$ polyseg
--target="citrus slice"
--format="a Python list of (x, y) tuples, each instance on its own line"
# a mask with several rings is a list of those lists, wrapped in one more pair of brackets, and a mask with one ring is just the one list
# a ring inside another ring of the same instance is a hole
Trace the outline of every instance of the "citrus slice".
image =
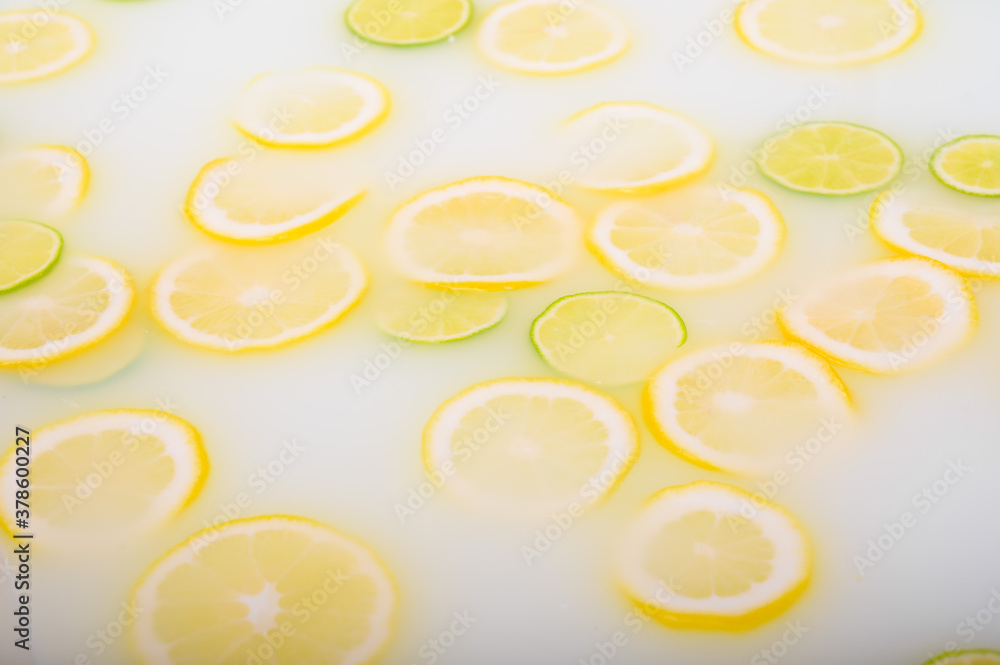
[(27, 384), (55, 387), (71, 387), (95, 384), (111, 377), (122, 371), (140, 356), (145, 345), (146, 335), (145, 325), (136, 320), (136, 316), (131, 316), (125, 324), (95, 345), (78, 353), (52, 362), (42, 361), (29, 365), (18, 366), (17, 372), (22, 381)]
[(9, 11), (0, 13), (0, 70), (0, 84), (15, 83), (34, 80), (60, 72), (72, 66), (84, 58), (93, 49), (94, 37), (92, 31), (82, 20), (68, 14), (36, 11)]
[(530, 333), (533, 344), (540, 355), (549, 365), (573, 378), (598, 384), (616, 386), (638, 382), (646, 378), (681, 346), (686, 338), (686, 328), (680, 317), (672, 308), (657, 300), (626, 292), (600, 292), (566, 296), (555, 301), (533, 322)]
[(468, 24), (472, 15), (472, 6), (469, 0), (356, 0), (349, 8), (345, 17), (348, 27), (356, 34), (369, 41), (385, 45), (404, 46), (427, 44), (443, 40), (458, 32)]
[(779, 313), (779, 320), (787, 332), (841, 364), (877, 373), (894, 373), (923, 365), (948, 353), (968, 338), (978, 325), (976, 306), (968, 281), (936, 262), (921, 258), (881, 260), (849, 269), (798, 302)]
[(507, 312), (507, 299), (503, 294), (488, 292), (462, 291), (416, 287), (396, 294), (382, 303), (378, 315), (378, 324), (383, 331), (398, 338), (416, 342), (443, 342), (464, 339), (497, 325)]
[(760, 474), (774, 471), (793, 447), (814, 438), (826, 444), (845, 427), (849, 404), (845, 385), (825, 361), (796, 344), (777, 342), (721, 344), (697, 350), (670, 361), (652, 377), (643, 395), (643, 410), (650, 429), (661, 443), (677, 454), (701, 466), (742, 474)]
[(782, 507), (733, 486), (717, 482), (699, 481), (667, 488), (653, 495), (628, 525), (621, 540), (617, 560), (617, 576), (627, 595), (659, 620), (672, 626), (737, 630), (747, 628), (769, 620), (788, 608), (806, 587), (812, 568), (809, 540), (796, 519)]
[(75, 150), (62, 146), (46, 146), (42, 145), (12, 151), (0, 156), (0, 216), (7, 217), (48, 221), (64, 216), (78, 205), (85, 192), (89, 178), (89, 169), (83, 156)]
[(276, 248), (235, 250), (222, 248), (197, 250), (169, 264), (154, 279), (152, 286), (152, 312), (161, 325), (181, 340), (198, 346), (229, 351), (276, 347), (315, 333), (333, 323), (359, 300), (367, 284), (367, 277), (360, 262), (349, 249), (321, 238), (310, 244)]
[(62, 236), (50, 227), (33, 222), (20, 220), (0, 220), (0, 294), (7, 292), (24, 285), (42, 276), (54, 266), (60, 255), (63, 244)]
[[(134, 535), (161, 525), (193, 500), (201, 488), (208, 470), (208, 461), (197, 431), (188, 423), (165, 412), (150, 410), (123, 409), (92, 412), (36, 429), (30, 433), (30, 478), (31, 530), (43, 541), (70, 540), (77, 544), (91, 535), (97, 541), (112, 534)], [(19, 476), (15, 453), (11, 448), (0, 462), (0, 493), (4, 498), (0, 513), (4, 528), (14, 533), (16, 524), (15, 500)]]
[(1000, 196), (1000, 137), (984, 135), (961, 137), (938, 148), (934, 153), (929, 163), (930, 169), (937, 179), (948, 187), (967, 194), (992, 197)]
[(281, 146), (329, 146), (354, 137), (371, 128), (386, 115), (389, 105), (389, 95), (385, 88), (375, 80), (358, 73), (331, 67), (310, 67), (292, 72), (264, 74), (253, 79), (240, 96), (234, 121), (237, 128), (250, 137), (268, 145)]
[(919, 35), (922, 27), (922, 18), (917, 6), (909, 0), (747, 0), (738, 6), (735, 22), (738, 33), (749, 46), (770, 56), (803, 64), (825, 66), (853, 65), (880, 59), (901, 51)]
[(611, 398), (578, 383), (556, 379), (508, 378), (479, 383), (457, 394), (438, 407), (423, 432), (423, 457), (426, 470), (433, 477), (445, 478), (446, 487), (458, 497), (490, 513), (510, 517), (533, 519), (557, 510), (582, 510), (606, 496), (623, 478), (638, 455), (638, 436), (632, 417)]
[(707, 189), (665, 194), (654, 198), (616, 203), (601, 211), (589, 232), (590, 245), (604, 263), (630, 281), (664, 289), (693, 290), (722, 287), (742, 282), (760, 272), (776, 257), (784, 238), (784, 222), (769, 197), (753, 190), (730, 190), (722, 194)]
[(906, 252), (933, 259), (961, 272), (974, 275), (992, 277), (1000, 276), (1000, 215), (975, 213), (938, 207), (914, 205), (904, 202), (890, 191), (878, 196), (871, 208), (870, 225), (877, 235), (890, 244)]
[(329, 224), (344, 214), (360, 200), (365, 192), (348, 184), (328, 180), (319, 173), (309, 174), (303, 170), (294, 177), (286, 171), (283, 163), (262, 159), (244, 161), (220, 159), (207, 164), (197, 176), (189, 191), (186, 204), (187, 214), (200, 228), (213, 235), (229, 240), (250, 243), (274, 242), (296, 238)]
[(847, 195), (861, 193), (880, 188), (894, 179), (902, 167), (903, 155), (899, 147), (885, 135), (870, 128), (839, 122), (817, 122), (802, 124), (769, 138), (759, 153), (759, 165), (763, 174), (779, 184), (795, 191), (827, 195)]
[(53, 361), (94, 345), (119, 328), (124, 322), (133, 302), (134, 294), (130, 276), (125, 270), (108, 260), (97, 257), (72, 257), (61, 261), (52, 272), (36, 282), (0, 298), (0, 366), (33, 366)]
[(563, 2), (559, 0), (510, 0), (493, 7), (480, 24), (478, 35), (478, 46), (485, 57), (499, 66), (522, 73), (555, 75), (572, 73), (602, 65), (618, 57), (629, 47), (629, 35), (626, 26), (616, 15), (591, 2), (583, 3)]
[[(577, 179), (579, 184), (590, 189), (631, 193), (646, 193), (667, 187), (692, 178), (706, 171), (712, 161), (714, 150), (712, 139), (697, 125), (685, 117), (672, 111), (645, 102), (605, 102), (581, 111), (567, 120), (563, 127), (563, 139), (576, 150), (569, 160), (582, 165)], [(594, 146), (591, 152), (583, 152), (579, 146)]]
[(499, 177), (482, 177), (464, 180), (420, 194), (399, 208), (390, 219), (386, 237), (387, 249), (394, 266), (413, 281), (444, 286), (495, 288), (524, 286), (546, 281), (559, 275), (569, 268), (577, 257), (581, 243), (580, 223), (575, 212), (546, 189), (521, 181)]
[(963, 650), (944, 653), (927, 662), (925, 665), (996, 665), (1000, 664), (1000, 651), (985, 649), (976, 649), (974, 650)]
[(266, 663), (353, 665), (371, 662), (389, 639), (398, 601), (396, 587), (385, 566), (366, 545), (319, 522), (297, 517), (278, 515), (236, 520), (199, 532), (152, 564), (136, 585), (131, 600), (140, 609), (132, 631), (133, 642), (144, 663), (151, 665)]

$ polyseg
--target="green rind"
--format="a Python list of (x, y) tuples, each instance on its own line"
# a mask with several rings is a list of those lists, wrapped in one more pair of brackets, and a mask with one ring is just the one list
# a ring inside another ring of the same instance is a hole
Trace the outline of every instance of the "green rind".
[(554, 364), (547, 358), (537, 337), (536, 332), (542, 321), (556, 308), (562, 303), (569, 300), (592, 296), (612, 296), (629, 297), (643, 300), (669, 311), (677, 322), (681, 333), (680, 339), (675, 348), (680, 348), (687, 341), (687, 328), (682, 318), (673, 308), (659, 300), (638, 294), (624, 291), (600, 291), (596, 292), (586, 292), (562, 296), (547, 306), (545, 310), (534, 319), (529, 330), (529, 337), (535, 350), (545, 363), (558, 372), (565, 375), (565, 372)]
[(34, 273), (26, 276), (17, 281), (5, 286), (0, 285), (0, 295), (8, 293), (28, 285), (36, 281), (51, 271), (58, 262), (64, 245), (64, 241), (60, 233), (55, 229), (47, 225), (29, 220), (3, 220), (8, 221), (22, 222), (35, 225), (48, 230), (58, 239), (58, 243), (54, 251), (47, 264)]
[(937, 148), (932, 154), (928, 164), (929, 169), (934, 177), (943, 185), (953, 190), (964, 194), (986, 198), (1000, 198), (1000, 192), (993, 194), (986, 194), (965, 189), (946, 181), (938, 171), (936, 164), (939, 156), (944, 151), (954, 147), (965, 141), (975, 139), (989, 139), (994, 140), (1000, 143), (1000, 136), (983, 134), (976, 135), (966, 135), (958, 138)]
[(432, 39), (404, 42), (389, 41), (371, 37), (356, 29), (351, 20), (351, 14), (353, 10), (362, 0), (355, 0), (348, 8), (344, 15), (345, 24), (354, 35), (370, 43), (386, 46), (398, 47), (402, 48), (422, 46), (439, 43), (458, 33), (468, 26), (473, 16), (473, 7), (470, 0), (463, 0), (466, 7), (466, 13), (463, 21), (451, 30)]
[(854, 123), (844, 122), (829, 122), (818, 121), (798, 124), (788, 130), (784, 130), (768, 137), (759, 148), (762, 152), (763, 145), (773, 139), (804, 127), (826, 125), (846, 126), (864, 130), (877, 135), (884, 139), (886, 143), (892, 146), (898, 156), (897, 167), (892, 176), (883, 181), (862, 189), (844, 192), (832, 192), (796, 187), (781, 180), (770, 173), (760, 161), (755, 160), (759, 170), (768, 180), (786, 189), (796, 192), (828, 197), (844, 197), (868, 193), (883, 188), (894, 180), (900, 173), (904, 164), (905, 155), (901, 147), (887, 135), (870, 127)]
[(993, 656), (999, 664), (1000, 662), (1000, 651), (989, 649), (975, 649), (971, 650), (962, 650), (942, 653), (927, 662), (923, 665), (946, 665), (948, 662), (968, 656)]

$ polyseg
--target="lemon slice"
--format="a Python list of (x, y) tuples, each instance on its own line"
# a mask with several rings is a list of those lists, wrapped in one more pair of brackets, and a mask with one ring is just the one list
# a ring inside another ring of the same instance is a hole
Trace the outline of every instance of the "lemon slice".
[(375, 80), (355, 72), (329, 67), (311, 67), (292, 72), (264, 74), (253, 79), (240, 96), (234, 121), (237, 128), (250, 137), (268, 145), (281, 146), (329, 146), (357, 136), (371, 128), (386, 115), (389, 105), (389, 95), (385, 88)]
[(541, 357), (552, 367), (576, 379), (610, 386), (625, 385), (643, 380), (673, 354), (675, 349), (683, 344), (686, 338), (686, 329), (680, 317), (672, 308), (657, 300), (626, 292), (600, 292), (566, 296), (555, 301), (533, 322), (530, 333), (533, 344)]
[(105, 380), (124, 370), (141, 355), (145, 344), (146, 332), (143, 325), (133, 315), (123, 326), (95, 345), (78, 353), (52, 362), (44, 361), (35, 364), (17, 367), (17, 373), (24, 383), (53, 387), (71, 387), (95, 384)]
[(152, 285), (152, 311), (159, 323), (182, 341), (209, 348), (231, 351), (276, 347), (315, 333), (333, 323), (359, 300), (368, 282), (360, 261), (345, 247), (321, 238), (310, 244), (261, 249), (204, 249), (194, 251), (168, 265), (155, 278)]
[(303, 170), (293, 178), (283, 163), (262, 159), (244, 161), (221, 159), (208, 163), (197, 176), (188, 193), (186, 211), (190, 219), (208, 233), (229, 240), (250, 243), (276, 242), (296, 238), (330, 224), (349, 210), (363, 197), (364, 191), (347, 184), (328, 180), (320, 173), (308, 173)]
[(930, 169), (937, 179), (948, 187), (967, 194), (992, 197), (1000, 196), (1000, 137), (985, 135), (964, 136), (940, 147), (935, 151), (929, 163)]
[(59, 359), (96, 344), (123, 325), (135, 296), (130, 277), (125, 270), (108, 260), (97, 257), (73, 257), (64, 260), (49, 274), (36, 282), (0, 298), (0, 366), (35, 366)]
[(493, 7), (480, 24), (478, 35), (478, 46), (485, 57), (499, 66), (522, 73), (555, 75), (572, 73), (605, 64), (619, 56), (629, 47), (629, 36), (627, 28), (617, 16), (591, 2), (582, 3), (562, 2), (558, 0), (510, 0)]
[(957, 347), (970, 336), (977, 326), (976, 306), (968, 281), (936, 262), (921, 258), (907, 258), (876, 261), (849, 269), (779, 314), (779, 320), (787, 332), (836, 361), (848, 366), (877, 373), (894, 373), (924, 365)]
[(10, 152), (0, 156), (0, 216), (48, 221), (64, 216), (77, 206), (85, 193), (89, 177), (89, 169), (83, 156), (73, 149), (61, 146), (35, 146)]
[(664, 489), (652, 496), (628, 525), (621, 540), (617, 560), (617, 577), (629, 597), (661, 621), (672, 626), (723, 629), (745, 629), (769, 620), (788, 608), (807, 586), (811, 570), (811, 556), (808, 538), (793, 516), (783, 508), (733, 486), (715, 482), (700, 481)]
[(502, 320), (507, 310), (507, 298), (502, 294), (490, 292), (460, 291), (415, 287), (395, 294), (381, 304), (377, 317), (379, 327), (386, 333), (408, 341), (434, 343), (464, 339), (491, 328)]
[(722, 287), (742, 282), (762, 271), (777, 255), (784, 239), (784, 224), (778, 211), (768, 197), (753, 190), (730, 190), (723, 194), (705, 189), (666, 194), (653, 198), (616, 203), (601, 211), (589, 232), (590, 245), (605, 264), (632, 282), (672, 290), (693, 290)]
[(925, 665), (996, 665), (1000, 664), (1000, 651), (985, 649), (978, 649), (974, 650), (967, 650), (955, 651), (942, 654), (927, 662)]
[[(30, 435), (31, 530), (44, 542), (83, 542), (90, 536), (97, 541), (110, 535), (135, 535), (161, 525), (193, 500), (201, 488), (208, 470), (208, 462), (197, 431), (188, 423), (167, 413), (153, 410), (122, 409), (92, 412), (36, 429)], [(13, 531), (17, 516), (14, 512), (18, 478), (16, 457), (12, 448), (0, 461), (0, 493), (4, 498), (0, 516), (5, 529)]]
[(1000, 214), (980, 214), (937, 207), (913, 205), (904, 202), (890, 191), (878, 196), (871, 208), (870, 225), (877, 235), (890, 244), (904, 251), (936, 260), (960, 272), (981, 276), (1000, 276)]
[(845, 427), (849, 406), (846, 388), (836, 374), (825, 361), (795, 343), (765, 342), (733, 345), (721, 344), (697, 350), (670, 361), (652, 377), (643, 395), (643, 410), (650, 429), (661, 443), (677, 454), (701, 466), (742, 474), (761, 474), (774, 471), (794, 446), (814, 438), (826, 444)]
[(61, 253), (63, 242), (61, 235), (50, 227), (33, 222), (20, 220), (0, 220), (0, 294), (7, 292), (31, 282), (48, 272), (55, 264)]
[(564, 273), (576, 259), (581, 245), (581, 225), (574, 211), (546, 189), (521, 181), (499, 177), (482, 177), (464, 180), (420, 194), (399, 208), (390, 219), (386, 237), (387, 250), (394, 266), (407, 277), (418, 282), (448, 286), (491, 288), (519, 287), (546, 281)]
[(903, 164), (903, 152), (891, 139), (876, 130), (846, 123), (832, 122), (803, 123), (768, 139), (759, 153), (761, 157), (759, 163), (762, 173), (779, 184), (795, 191), (827, 195), (846, 195), (867, 192), (884, 186), (897, 176)]
[(345, 17), (348, 27), (359, 36), (373, 42), (387, 45), (404, 46), (427, 44), (444, 40), (464, 28), (472, 17), (472, 6), (469, 0), (356, 0), (349, 8)]
[(68, 14), (47, 12), (10, 11), (0, 13), (0, 62), (0, 84), (15, 83), (34, 80), (60, 72), (72, 66), (84, 58), (93, 49), (94, 39), (92, 31), (82, 20)]
[[(715, 152), (712, 140), (699, 126), (678, 113), (645, 102), (605, 102), (586, 109), (569, 118), (563, 125), (563, 140), (575, 150), (569, 161), (582, 164), (577, 179), (580, 185), (594, 190), (632, 193), (647, 193), (680, 183), (707, 171)], [(579, 146), (594, 146), (593, 151), (583, 152)]]
[(498, 516), (533, 519), (553, 511), (571, 509), (576, 512), (598, 502), (616, 487), (638, 456), (638, 435), (632, 417), (614, 400), (579, 383), (554, 379), (508, 378), (479, 383), (450, 398), (436, 410), (423, 432), (423, 457), (426, 470), (433, 477), (445, 478), (448, 490), (482, 510)]
[(922, 18), (917, 6), (909, 0), (747, 0), (738, 6), (735, 22), (739, 35), (751, 47), (773, 57), (804, 64), (826, 66), (853, 65), (880, 59), (902, 50), (918, 36), (922, 27)]
[(152, 564), (136, 585), (131, 600), (139, 611), (132, 632), (133, 642), (144, 663), (151, 665), (269, 663), (341, 665), (370, 663), (389, 639), (398, 601), (396, 587), (386, 568), (366, 545), (323, 524), (298, 517), (276, 515), (237, 520), (199, 532)]

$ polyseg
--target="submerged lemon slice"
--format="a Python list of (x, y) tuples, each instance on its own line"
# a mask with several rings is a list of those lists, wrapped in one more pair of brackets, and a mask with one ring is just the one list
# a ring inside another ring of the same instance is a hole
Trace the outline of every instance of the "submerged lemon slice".
[(352, 665), (371, 662), (388, 641), (397, 605), (397, 591), (386, 567), (366, 545), (323, 524), (298, 517), (277, 515), (238, 520), (199, 532), (152, 564), (131, 594), (134, 605), (140, 609), (131, 633), (137, 651), (149, 665), (178, 665), (190, 663), (225, 665), (261, 662), (280, 664)]
[[(59, 540), (81, 543), (92, 537), (95, 543), (110, 535), (136, 535), (162, 524), (194, 499), (201, 487), (208, 471), (208, 462), (197, 431), (188, 423), (167, 413), (153, 410), (124, 409), (93, 412), (35, 429), (31, 434), (31, 526), (42, 541)], [(15, 494), (19, 477), (12, 448), (0, 461), (0, 493), (4, 498), (0, 516), (5, 529), (12, 531), (15, 526)]]
[(60, 262), (52, 272), (36, 282), (0, 298), (0, 366), (41, 366), (96, 344), (122, 325), (132, 305), (134, 293), (128, 273), (116, 264), (100, 257), (71, 257)]
[(795, 344), (777, 342), (735, 344), (721, 344), (697, 350), (670, 361), (651, 378), (643, 397), (643, 410), (650, 429), (661, 443), (676, 453), (699, 465), (736, 473), (761, 474), (773, 471), (794, 446), (815, 438), (825, 443), (845, 427), (849, 406), (846, 388), (836, 374), (825, 361)]
[(423, 432), (423, 460), (428, 473), (445, 479), (445, 486), (455, 495), (492, 514), (518, 518), (534, 518), (572, 507), (576, 513), (605, 497), (627, 473), (638, 454), (638, 436), (632, 417), (614, 400), (579, 383), (552, 379), (510, 378), (479, 383), (450, 398), (436, 410)]
[(292, 72), (263, 74), (254, 79), (243, 91), (238, 102), (234, 123), (240, 131), (263, 143), (276, 146), (327, 146), (350, 139), (368, 130), (384, 117), (388, 110), (390, 95), (380, 83), (362, 74), (330, 67), (312, 67)]
[(803, 124), (774, 136), (765, 142), (759, 163), (762, 173), (779, 184), (797, 191), (828, 195), (845, 195), (865, 192), (880, 188), (894, 179), (902, 167), (903, 155), (899, 147), (885, 135), (870, 128), (838, 122), (818, 122)]
[(381, 44), (403, 46), (426, 44), (443, 40), (456, 33), (467, 25), (472, 15), (472, 6), (469, 0), (356, 0), (349, 8), (345, 18), (350, 29), (364, 39)]
[(929, 165), (930, 169), (937, 179), (948, 187), (967, 194), (993, 197), (1000, 196), (1000, 136), (963, 136), (937, 149), (932, 156)]
[(229, 351), (276, 347), (315, 333), (333, 323), (359, 300), (367, 284), (367, 277), (360, 262), (348, 248), (317, 237), (313, 242), (273, 248), (235, 249), (212, 248), (195, 251), (171, 263), (158, 274), (152, 284), (152, 311), (159, 323), (178, 338), (194, 345)]
[(0, 13), (0, 84), (30, 81), (57, 73), (69, 68), (84, 58), (93, 49), (94, 37), (92, 31), (82, 20), (68, 14), (36, 11), (10, 11)]
[(60, 255), (63, 244), (61, 235), (50, 227), (33, 222), (21, 220), (1, 220), (0, 225), (0, 295), (24, 285), (42, 276), (54, 266)]
[(589, 233), (589, 243), (602, 261), (630, 281), (665, 289), (692, 290), (721, 287), (742, 282), (763, 270), (779, 252), (784, 236), (784, 224), (779, 213), (769, 198), (753, 190), (732, 190), (723, 194), (706, 190), (664, 194), (658, 197), (613, 204), (599, 213)]
[(735, 21), (737, 30), (744, 41), (757, 50), (775, 57), (804, 64), (825, 66), (852, 65), (880, 59), (902, 50), (919, 35), (922, 25), (922, 18), (917, 6), (909, 0), (745, 0), (738, 8)]
[(568, 74), (601, 65), (621, 55), (629, 45), (628, 30), (618, 17), (592, 2), (563, 2), (559, 0), (510, 0), (493, 7), (480, 24), (478, 36), (479, 49), (488, 59), (502, 67), (523, 73), (540, 74)]
[(870, 209), (870, 226), (883, 240), (904, 251), (936, 260), (958, 271), (973, 275), (993, 277), (1000, 276), (1000, 214), (982, 214), (929, 206), (912, 205), (901, 200), (891, 191), (878, 196)]
[(200, 172), (191, 186), (186, 203), (186, 211), (191, 220), (208, 233), (225, 239), (250, 243), (264, 243), (293, 239), (330, 224), (354, 206), (364, 196), (364, 191), (349, 184), (329, 180), (324, 174), (303, 169), (290, 172), (285, 163), (263, 159), (241, 161), (230, 159), (221, 159), (208, 163)]
[(75, 150), (62, 146), (48, 146), (44, 145), (21, 149), (0, 155), (0, 217), (31, 219), (47, 222), (64, 216), (75, 208), (84, 196), (89, 178), (89, 170), (85, 158)]
[(790, 334), (843, 365), (878, 373), (894, 373), (921, 366), (948, 353), (967, 339), (977, 326), (976, 305), (968, 281), (935, 261), (919, 258), (882, 260), (848, 269), (779, 314), (779, 321)]
[(553, 302), (532, 324), (530, 334), (536, 350), (549, 365), (574, 378), (603, 385), (623, 385), (643, 380), (673, 354), (675, 349), (683, 344), (686, 338), (686, 329), (679, 315), (664, 303), (642, 296), (625, 292), (599, 292), (567, 296)]
[(402, 206), (392, 215), (386, 235), (387, 250), (394, 266), (410, 279), (427, 284), (483, 288), (512, 288), (546, 281), (563, 273), (577, 257), (581, 244), (581, 225), (574, 211), (544, 188), (517, 180), (499, 177), (481, 177), (461, 181), (423, 193)]
[(967, 650), (955, 651), (942, 654), (927, 662), (925, 665), (996, 665), (1000, 664), (1000, 651), (985, 649), (977, 649), (973, 650)]
[(597, 144), (601, 145), (600, 152), (576, 153), (569, 161), (581, 163), (578, 181), (582, 186), (601, 191), (617, 191), (629, 193), (646, 193), (667, 187), (689, 179), (704, 172), (710, 164), (714, 153), (713, 141), (699, 126), (678, 113), (645, 102), (606, 102), (581, 111), (567, 120), (563, 127), (563, 140), (576, 148)]
[(417, 342), (443, 342), (464, 339), (497, 325), (507, 312), (507, 300), (504, 295), (492, 292), (458, 291), (419, 287), (415, 287), (396, 294), (381, 303), (378, 315), (378, 324), (383, 331), (399, 338)]
[(627, 595), (659, 620), (672, 626), (742, 630), (773, 618), (789, 607), (807, 586), (811, 569), (811, 555), (807, 537), (793, 516), (783, 508), (743, 490), (722, 483), (700, 481), (665, 489), (654, 495), (628, 525), (619, 546), (617, 576)]

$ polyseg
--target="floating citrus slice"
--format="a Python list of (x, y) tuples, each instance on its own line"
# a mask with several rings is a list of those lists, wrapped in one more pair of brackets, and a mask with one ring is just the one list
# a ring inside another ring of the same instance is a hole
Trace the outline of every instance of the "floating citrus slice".
[(376, 43), (397, 46), (407, 46), (433, 43), (446, 39), (466, 26), (472, 15), (472, 6), (469, 0), (356, 0), (347, 11), (346, 21), (350, 29), (363, 38)]
[(937, 149), (929, 162), (929, 167), (937, 179), (948, 187), (967, 194), (993, 197), (1000, 196), (1000, 136), (963, 136)]
[(93, 48), (94, 36), (90, 28), (80, 19), (67, 14), (37, 11), (10, 11), (0, 13), (0, 62), (0, 84), (30, 81), (58, 73), (74, 65), (84, 58)]
[(26, 284), (42, 276), (54, 266), (60, 255), (63, 244), (62, 236), (55, 230), (45, 225), (23, 220), (0, 220), (0, 294), (10, 291)]

